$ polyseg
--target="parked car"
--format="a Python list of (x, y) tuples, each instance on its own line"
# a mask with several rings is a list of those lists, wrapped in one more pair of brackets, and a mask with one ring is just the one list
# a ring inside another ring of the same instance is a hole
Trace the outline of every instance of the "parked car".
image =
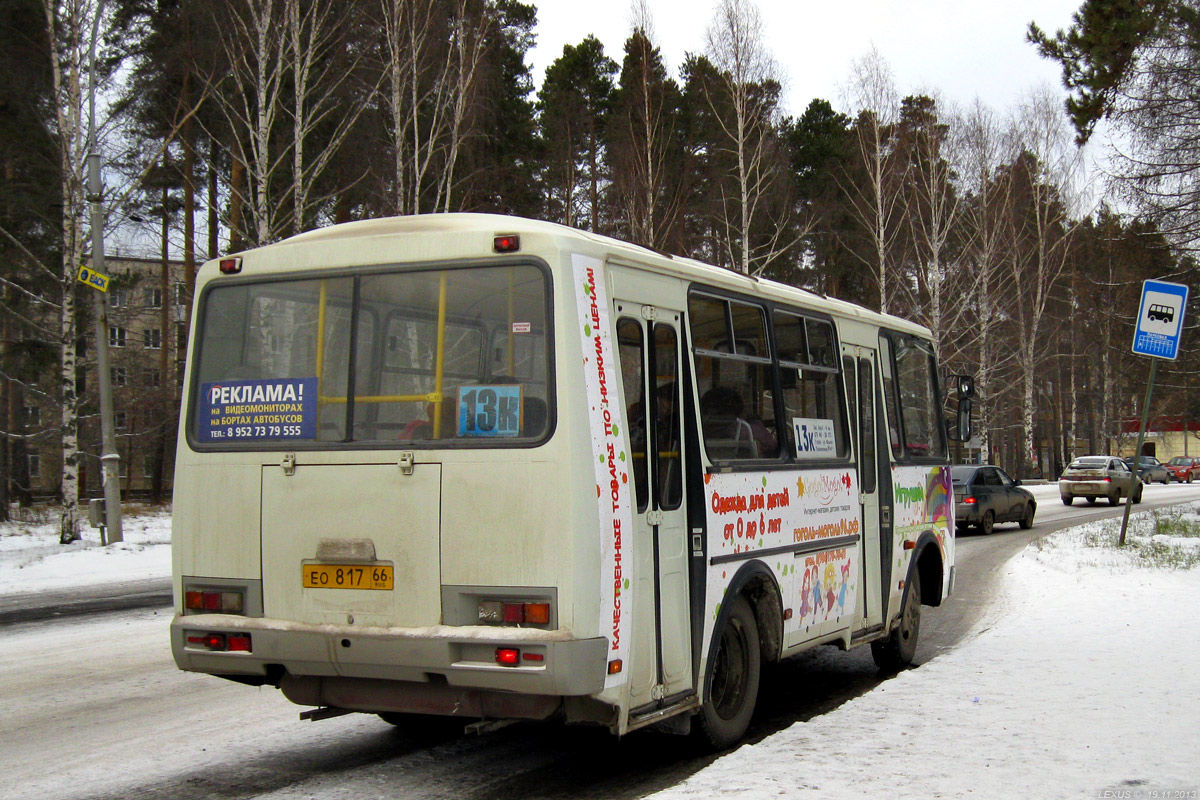
[[(1143, 483), (1150, 483), (1159, 482), (1165, 485), (1171, 482), (1172, 476), (1165, 466), (1154, 457), (1143, 456), (1139, 458), (1138, 471), (1139, 477)], [(1131, 470), (1133, 469), (1133, 457), (1123, 459), (1124, 464)]]
[(1196, 479), (1200, 478), (1200, 458), (1187, 456), (1178, 456), (1169, 460), (1165, 465), (1167, 469), (1176, 481), (1191, 483)]
[[(1134, 474), (1121, 459), (1111, 456), (1083, 456), (1073, 460), (1061, 476), (1058, 483), (1061, 500), (1066, 505), (1071, 505), (1075, 497), (1083, 497), (1091, 505), (1103, 496), (1112, 505), (1117, 505), (1121, 497), (1129, 498)], [(1142, 487), (1140, 483), (1132, 497), (1134, 503), (1140, 503), (1142, 498)]]
[(963, 465), (950, 468), (955, 498), (955, 511), (956, 527), (961, 530), (971, 525), (984, 534), (991, 534), (996, 523), (1017, 521), (1022, 529), (1032, 528), (1037, 503), (1032, 493), (1020, 487), (1020, 480), (1014, 480), (998, 467), (986, 465)]

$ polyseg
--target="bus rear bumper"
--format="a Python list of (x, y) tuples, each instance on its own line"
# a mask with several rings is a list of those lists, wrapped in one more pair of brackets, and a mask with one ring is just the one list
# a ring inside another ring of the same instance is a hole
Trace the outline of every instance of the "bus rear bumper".
[[(552, 697), (595, 695), (602, 691), (607, 668), (608, 641), (603, 638), (577, 639), (565, 632), (526, 629), (440, 626), (411, 629), (299, 624), (277, 620), (217, 614), (176, 616), (171, 625), (172, 653), (181, 670), (208, 673), (254, 683), (275, 683), (296, 703), (357, 708), (349, 698), (359, 689), (368, 688), (374, 697), (388, 684), (403, 683), (439, 697), (457, 689), (505, 692)], [(218, 635), (250, 650), (214, 650), (208, 637)], [(506, 652), (513, 664), (499, 664), (499, 650)], [(344, 702), (331, 702), (336, 693)], [(412, 687), (397, 693), (412, 694)], [(319, 702), (299, 698), (319, 697)]]

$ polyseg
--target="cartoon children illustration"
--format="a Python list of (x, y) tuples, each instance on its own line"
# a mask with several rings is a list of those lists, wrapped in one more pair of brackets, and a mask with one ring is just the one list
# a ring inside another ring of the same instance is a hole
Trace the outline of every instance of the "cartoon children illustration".
[(801, 604), (799, 610), (800, 619), (804, 620), (812, 609), (810, 603), (809, 596), (811, 589), (811, 579), (810, 570), (806, 569), (803, 577), (801, 595)]
[(848, 585), (850, 566), (850, 561), (848, 560), (841, 565), (841, 585), (838, 594), (837, 602), (839, 607), (839, 616), (845, 612), (845, 605)]
[(822, 598), (823, 594), (819, 571), (818, 567), (813, 566), (811, 571), (814, 577), (813, 586), (813, 594), (814, 606), (813, 610), (814, 616), (823, 606)]
[(833, 607), (836, 600), (835, 588), (836, 580), (836, 572), (833, 564), (826, 564), (825, 568), (824, 583), (827, 595), (826, 618), (828, 618), (829, 614), (833, 611)]

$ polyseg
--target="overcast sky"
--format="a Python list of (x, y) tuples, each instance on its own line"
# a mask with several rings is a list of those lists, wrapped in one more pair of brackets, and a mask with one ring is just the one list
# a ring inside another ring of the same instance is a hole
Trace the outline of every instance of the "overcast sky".
[[(978, 96), (998, 111), (1012, 107), (1031, 86), (1046, 84), (1061, 87), (1060, 71), (1053, 63), (1039, 57), (1023, 37), (1030, 20), (1050, 32), (1066, 27), (1083, 0), (758, 0), (770, 52), (779, 64), (786, 89), (785, 113), (799, 115), (813, 98), (821, 97), (844, 109), (840, 87), (846, 83), (852, 63), (875, 47), (891, 66), (900, 94), (935, 90), (951, 101), (966, 104)], [(620, 64), (625, 40), (631, 29), (631, 2), (624, 0), (533, 0), (538, 10), (537, 47), (530, 55), (535, 87), (540, 87), (545, 67), (561, 54), (564, 44), (577, 44), (590, 33), (601, 40), (608, 55)], [(676, 78), (685, 53), (704, 51), (705, 31), (711, 22), (716, 0), (647, 0), (653, 17), (655, 39)]]

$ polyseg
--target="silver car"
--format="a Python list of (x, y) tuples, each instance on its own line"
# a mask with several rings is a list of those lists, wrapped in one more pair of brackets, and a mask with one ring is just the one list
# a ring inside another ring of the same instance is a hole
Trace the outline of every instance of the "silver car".
[[(1071, 505), (1075, 497), (1084, 497), (1090, 505), (1102, 497), (1106, 498), (1110, 505), (1117, 505), (1121, 497), (1129, 497), (1134, 475), (1121, 459), (1111, 456), (1083, 456), (1072, 461), (1058, 481), (1060, 496), (1064, 505)], [(1135, 504), (1140, 503), (1142, 498), (1142, 487), (1139, 481), (1132, 499)]]

